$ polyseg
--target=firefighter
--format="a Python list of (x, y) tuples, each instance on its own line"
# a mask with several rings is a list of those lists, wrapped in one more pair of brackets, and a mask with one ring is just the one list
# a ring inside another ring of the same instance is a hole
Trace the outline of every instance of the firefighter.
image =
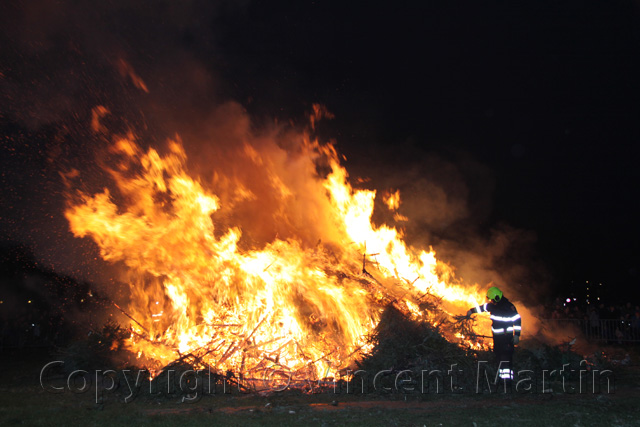
[(505, 297), (500, 289), (496, 287), (490, 287), (487, 292), (487, 299), (490, 301), (484, 304), (470, 309), (467, 313), (468, 318), (474, 313), (489, 312), (492, 323), (493, 340), (494, 342), (493, 348), (499, 367), (499, 378), (506, 380), (513, 380), (512, 360), (514, 349), (514, 345), (518, 344), (521, 332), (521, 317), (518, 313), (516, 307)]

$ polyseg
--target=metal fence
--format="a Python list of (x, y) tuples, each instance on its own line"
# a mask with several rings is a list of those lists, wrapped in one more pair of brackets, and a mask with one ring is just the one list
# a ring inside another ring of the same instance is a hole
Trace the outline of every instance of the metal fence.
[(636, 321), (614, 320), (549, 319), (545, 319), (546, 324), (553, 328), (565, 328), (569, 326), (582, 333), (589, 341), (605, 341), (611, 343), (640, 342), (640, 324)]

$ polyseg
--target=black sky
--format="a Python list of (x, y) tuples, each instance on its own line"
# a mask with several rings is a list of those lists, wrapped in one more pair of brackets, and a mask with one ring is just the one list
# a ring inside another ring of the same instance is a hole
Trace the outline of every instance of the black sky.
[[(362, 174), (402, 168), (433, 156), (456, 163), (469, 158), (485, 167), (491, 174), (490, 207), (473, 203), (474, 195), (483, 191), (473, 172), (468, 172), (473, 225), (456, 223), (437, 231), (442, 239), (453, 238), (466, 227), (485, 235), (501, 224), (533, 232), (537, 254), (549, 268), (552, 284), (561, 287), (572, 281), (603, 281), (640, 297), (640, 248), (637, 221), (640, 91), (640, 3), (628, 1), (571, 1), (499, 2), (455, 1), (366, 3), (358, 5), (345, 2), (189, 2), (180, 7), (167, 3), (127, 6), (113, 2), (98, 7), (78, 7), (65, 3), (40, 2), (29, 8), (10, 3), (3, 6), (0, 120), (7, 155), (3, 155), (2, 235), (38, 246), (55, 246), (51, 239), (73, 240), (68, 236), (41, 238), (42, 211), (57, 215), (62, 202), (56, 197), (56, 167), (49, 162), (52, 139), (64, 137), (83, 118), (77, 111), (109, 100), (111, 104), (128, 105), (127, 95), (115, 96), (108, 70), (111, 56), (125, 56), (156, 91), (176, 101), (176, 116), (196, 114), (203, 104), (229, 99), (242, 103), (256, 120), (300, 118), (314, 101), (326, 105), (337, 117), (321, 130), (349, 157), (348, 169)], [(59, 156), (82, 158), (91, 147), (73, 146)], [(33, 101), (44, 86), (49, 109)], [(208, 77), (201, 81), (191, 65), (197, 64)], [(70, 259), (89, 249), (68, 252)], [(63, 227), (51, 218), (50, 228)]]

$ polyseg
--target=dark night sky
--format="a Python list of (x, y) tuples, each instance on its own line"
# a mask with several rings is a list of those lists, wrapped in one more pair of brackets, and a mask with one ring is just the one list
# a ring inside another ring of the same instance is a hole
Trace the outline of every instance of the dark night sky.
[[(640, 91), (640, 3), (627, 1), (540, 1), (530, 2), (448, 1), (351, 5), (340, 2), (185, 2), (183, 6), (124, 6), (126, 2), (80, 7), (64, 2), (35, 2), (28, 8), (9, 3), (1, 6), (0, 123), (5, 154), (2, 158), (2, 235), (38, 246), (40, 254), (64, 270), (66, 262), (89, 249), (84, 247), (55, 257), (50, 247), (73, 240), (68, 236), (44, 237), (48, 228), (61, 227), (57, 220), (42, 218), (59, 215), (56, 162), (50, 163), (51, 141), (86, 118), (79, 113), (107, 100), (113, 105), (127, 105), (128, 96), (113, 96), (116, 78), (108, 74), (110, 56), (125, 56), (160, 96), (176, 100), (176, 116), (194, 113), (208, 100), (238, 100), (258, 120), (300, 118), (314, 101), (326, 105), (337, 117), (321, 130), (336, 140), (352, 171), (398, 169), (435, 155), (453, 163), (467, 157), (491, 172), (490, 209), (473, 202), (476, 187), (470, 184), (471, 211), (479, 210), (473, 224), (454, 224), (435, 233), (445, 240), (470, 227), (480, 236), (503, 223), (536, 234), (535, 255), (547, 266), (552, 285), (564, 286), (572, 280), (602, 281), (640, 296), (640, 248), (637, 221)], [(208, 77), (198, 86), (172, 77), (196, 63)], [(92, 149), (78, 143), (62, 149), (65, 160), (85, 158)], [(162, 79), (151, 70), (164, 70)], [(471, 171), (465, 179), (476, 180)]]

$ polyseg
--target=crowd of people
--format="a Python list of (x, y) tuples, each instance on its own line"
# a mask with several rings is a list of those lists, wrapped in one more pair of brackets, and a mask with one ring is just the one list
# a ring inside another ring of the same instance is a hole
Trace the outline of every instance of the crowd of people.
[(557, 298), (550, 308), (547, 318), (559, 321), (565, 320), (579, 323), (584, 330), (586, 335), (593, 338), (605, 339), (609, 341), (640, 341), (640, 305), (635, 305), (630, 302), (623, 304), (608, 304), (600, 303), (596, 305), (592, 304), (581, 306), (572, 301), (568, 303)]

